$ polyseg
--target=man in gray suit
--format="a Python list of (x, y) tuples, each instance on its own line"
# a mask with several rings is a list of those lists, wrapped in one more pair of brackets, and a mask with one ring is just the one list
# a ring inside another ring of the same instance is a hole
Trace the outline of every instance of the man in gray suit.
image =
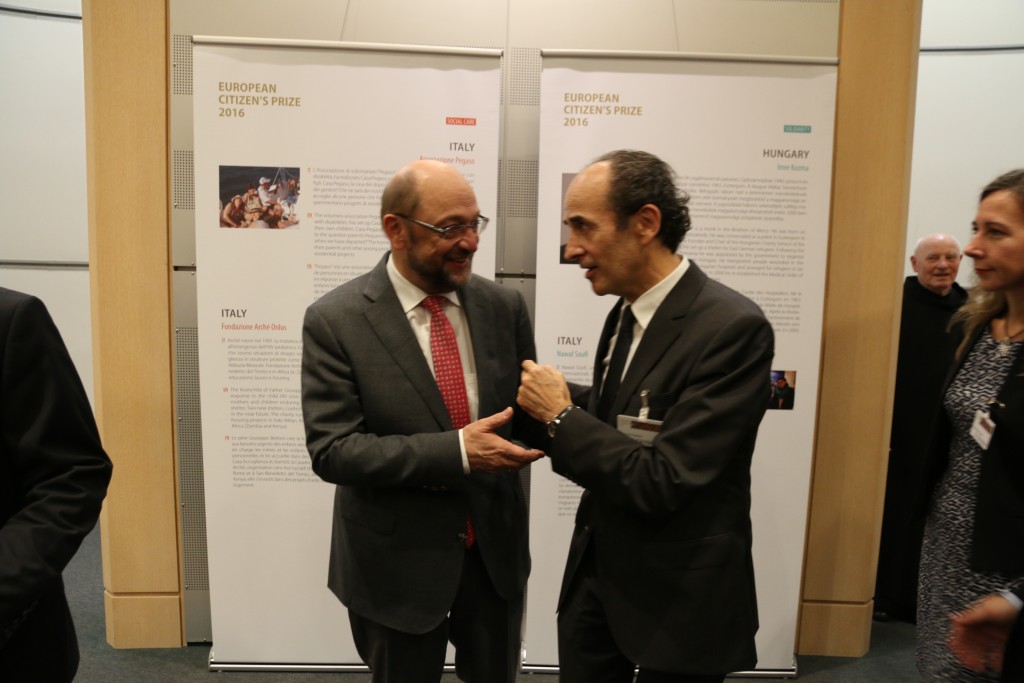
[(758, 626), (751, 548), (750, 465), (758, 427), (768, 405), (773, 332), (759, 308), (744, 296), (707, 277), (694, 263), (676, 252), (689, 226), (687, 197), (676, 189), (673, 171), (661, 160), (645, 152), (617, 151), (604, 156), (576, 176), (565, 197), (564, 220), (571, 230), (565, 254), (583, 267), (595, 293), (621, 296), (608, 317), (597, 349), (593, 391), (573, 394), (556, 369), (526, 361), (518, 401), (532, 417), (548, 423), (547, 454), (554, 470), (584, 486), (559, 600), (558, 628), (561, 683), (628, 683), (639, 665), (638, 683), (709, 683), (723, 680), (726, 673), (755, 666), (754, 636)]
[(381, 224), (392, 249), (373, 270), (331, 291), (308, 308), (303, 326), (302, 407), (314, 472), (336, 486), (328, 586), (347, 608), (357, 650), (373, 671), (374, 682), (435, 683), (441, 678), (448, 640), (456, 646), (456, 672), (462, 680), (486, 683), (515, 680), (519, 665), (522, 593), (529, 570), (526, 507), (518, 470), (544, 454), (510, 442), (514, 424), (528, 430), (532, 419), (513, 412), (521, 363), (536, 356), (527, 308), (521, 294), (471, 274), (472, 258), (488, 219), (481, 215), (473, 190), (460, 173), (437, 161), (416, 161), (401, 169), (383, 190)]

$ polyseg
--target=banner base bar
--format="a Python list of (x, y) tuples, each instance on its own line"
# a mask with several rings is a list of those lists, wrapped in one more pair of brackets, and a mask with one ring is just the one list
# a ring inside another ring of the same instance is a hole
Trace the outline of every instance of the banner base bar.
[[(783, 678), (797, 678), (797, 669), (795, 666), (790, 668), (768, 669), (735, 672), (728, 674), (727, 678), (731, 679), (736, 678), (770, 678), (774, 679)], [(559, 667), (556, 665), (533, 665), (527, 664), (522, 667), (522, 673), (555, 674), (559, 674)]]
[[(354, 664), (327, 663), (315, 664), (293, 663), (226, 662), (216, 661), (211, 650), (208, 666), (208, 670), (212, 672), (270, 672), (293, 673), (370, 673), (369, 667), (362, 663)], [(454, 664), (445, 664), (444, 673), (455, 673)], [(557, 673), (557, 666), (553, 669)]]

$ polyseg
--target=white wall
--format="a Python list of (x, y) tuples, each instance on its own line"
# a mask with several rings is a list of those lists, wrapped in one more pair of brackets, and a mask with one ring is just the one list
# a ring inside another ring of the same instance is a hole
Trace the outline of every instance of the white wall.
[[(1024, 126), (1020, 125), (1024, 101), (1024, 4), (1018, 0), (986, 0), (968, 3), (952, 0), (925, 0), (923, 10), (910, 201), (908, 222), (906, 275), (913, 274), (908, 260), (918, 238), (933, 232), (946, 232), (966, 243), (977, 206), (979, 192), (988, 182), (1005, 171), (1024, 166)], [(964, 260), (957, 281), (968, 286), (973, 277), (971, 260)]]
[(4, 3), (0, 11), (0, 90), (3, 94), (4, 125), (0, 127), (0, 183), (5, 195), (4, 220), (0, 227), (0, 285), (38, 295), (51, 311), (87, 389), (92, 396), (92, 354), (89, 298), (83, 64), (81, 2), (69, 0), (24, 0)]

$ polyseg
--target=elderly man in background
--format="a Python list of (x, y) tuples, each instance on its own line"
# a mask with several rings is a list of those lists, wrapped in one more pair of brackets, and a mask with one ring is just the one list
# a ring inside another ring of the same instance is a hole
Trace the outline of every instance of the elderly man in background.
[(910, 260), (916, 275), (905, 279), (884, 514), (875, 596), (875, 617), (880, 620), (892, 618), (911, 623), (915, 622), (917, 581), (923, 521), (912, 519), (911, 502), (906, 494), (921, 474), (936, 405), (940, 398), (941, 386), (953, 358), (954, 341), (948, 330), (950, 317), (966, 300), (967, 292), (955, 281), (962, 256), (960, 243), (952, 236), (931, 233), (918, 241)]

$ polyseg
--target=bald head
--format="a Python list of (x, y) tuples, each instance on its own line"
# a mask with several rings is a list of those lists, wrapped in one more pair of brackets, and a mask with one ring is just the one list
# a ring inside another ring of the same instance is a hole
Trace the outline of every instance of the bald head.
[(415, 215), (420, 205), (421, 198), (435, 191), (472, 191), (471, 187), (462, 174), (446, 164), (435, 160), (424, 159), (411, 162), (396, 172), (383, 191), (381, 202), (381, 216), (388, 214), (403, 214), (409, 216)]
[(472, 258), (478, 246), (479, 234), (476, 229), (458, 231), (451, 236), (438, 234), (439, 228), (476, 226), (480, 213), (472, 187), (462, 174), (446, 164), (431, 160), (417, 160), (400, 169), (386, 186), (381, 198), (381, 220), (383, 230), (390, 243), (392, 263), (405, 278), (428, 294), (438, 294), (452, 291), (467, 282), (471, 275)]
[(934, 233), (921, 238), (917, 243), (913, 254), (910, 258), (911, 264), (920, 284), (933, 293), (943, 296), (949, 292), (955, 282), (961, 259), (961, 246), (954, 237), (939, 233)]

